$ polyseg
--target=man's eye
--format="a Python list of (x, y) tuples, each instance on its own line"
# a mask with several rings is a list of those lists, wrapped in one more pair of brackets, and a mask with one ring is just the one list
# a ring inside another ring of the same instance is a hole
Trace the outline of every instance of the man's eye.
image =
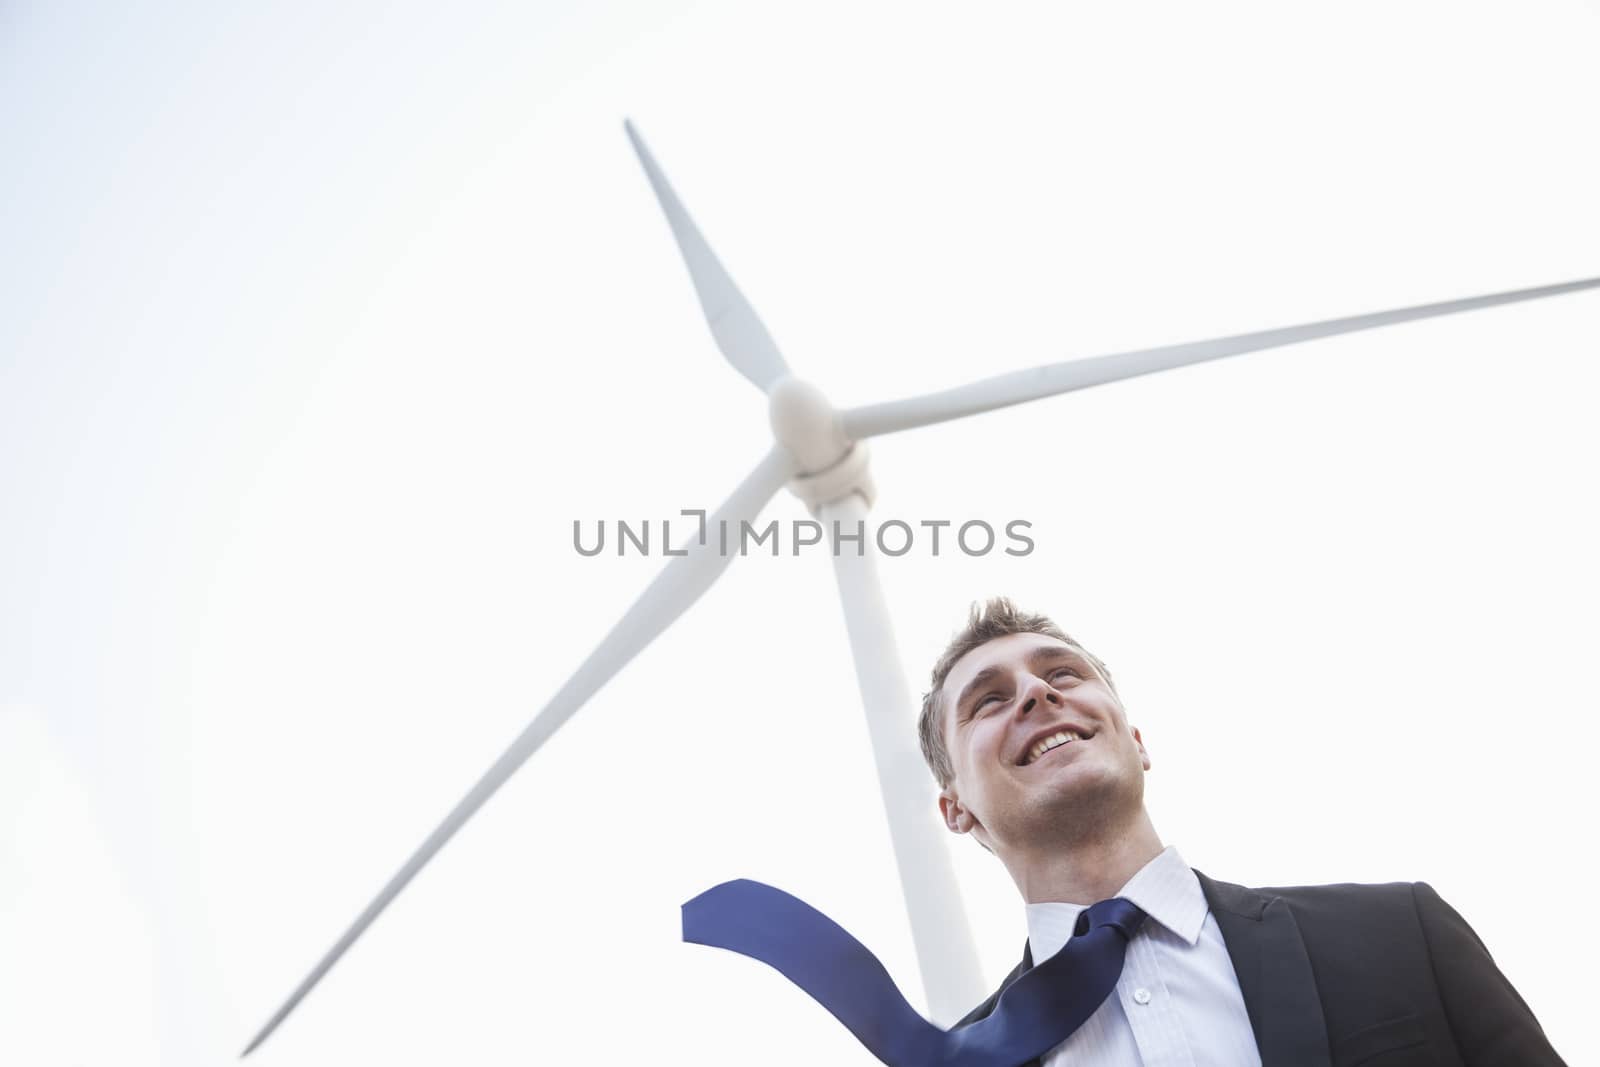
[(981, 713), (990, 702), (998, 702), (1000, 698), (997, 694), (989, 694), (980, 699), (974, 706), (974, 714)]
[(1078, 676), (1077, 672), (1071, 668), (1065, 667), (1061, 667), (1051, 672), (1050, 678), (1054, 679), (1063, 674), (1066, 674), (1074, 677)]

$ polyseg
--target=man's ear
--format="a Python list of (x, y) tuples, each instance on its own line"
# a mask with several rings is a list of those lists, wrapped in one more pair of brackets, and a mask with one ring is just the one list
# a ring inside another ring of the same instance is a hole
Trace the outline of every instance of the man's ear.
[(1142, 742), (1142, 738), (1140, 732), (1137, 728), (1132, 728), (1132, 736), (1134, 737), (1140, 753), (1144, 770), (1149, 771), (1152, 765), (1151, 760)]
[(947, 787), (939, 793), (938, 802), (941, 815), (947, 827), (952, 833), (966, 834), (979, 825), (976, 819), (968, 809), (964, 807), (953, 788)]

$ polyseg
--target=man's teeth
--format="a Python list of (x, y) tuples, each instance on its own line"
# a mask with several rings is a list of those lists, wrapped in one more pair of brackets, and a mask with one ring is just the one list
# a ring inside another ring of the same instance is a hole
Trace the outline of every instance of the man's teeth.
[(1028, 752), (1026, 762), (1031, 763), (1050, 750), (1063, 744), (1082, 739), (1072, 730), (1063, 730), (1053, 735), (1035, 743)]

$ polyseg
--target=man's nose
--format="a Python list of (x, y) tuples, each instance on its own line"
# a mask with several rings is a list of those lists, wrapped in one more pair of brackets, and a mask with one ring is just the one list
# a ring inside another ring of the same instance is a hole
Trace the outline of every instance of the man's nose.
[(1064, 705), (1064, 700), (1058, 692), (1042, 679), (1035, 677), (1029, 680), (1025, 687), (1019, 713), (1024, 715), (1029, 713), (1042, 703), (1049, 706), (1060, 707)]

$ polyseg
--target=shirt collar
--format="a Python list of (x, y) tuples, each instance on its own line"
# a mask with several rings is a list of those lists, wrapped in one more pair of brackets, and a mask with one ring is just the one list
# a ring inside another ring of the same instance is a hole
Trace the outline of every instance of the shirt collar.
[[(1151, 920), (1157, 922), (1192, 947), (1197, 943), (1209, 908), (1196, 876), (1174, 847), (1169, 846), (1136, 873), (1114, 896), (1125, 898), (1141, 908)], [(1070, 938), (1079, 916), (1089, 905), (1060, 902), (1046, 902), (1026, 905), (1031, 954), (1036, 965), (1053, 956)]]

